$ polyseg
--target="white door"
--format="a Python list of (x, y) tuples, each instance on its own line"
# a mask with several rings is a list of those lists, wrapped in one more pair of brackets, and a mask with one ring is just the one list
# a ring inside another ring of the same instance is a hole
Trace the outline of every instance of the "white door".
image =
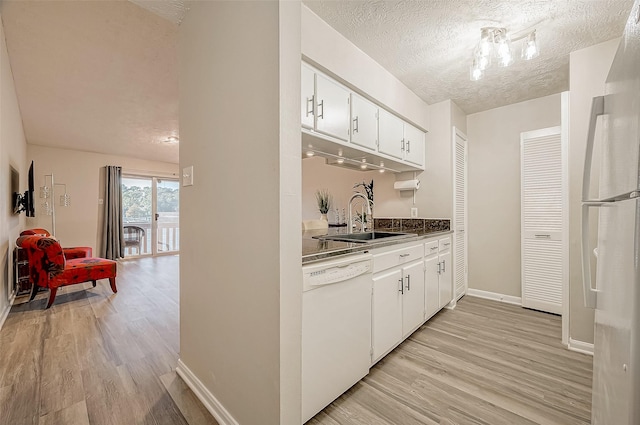
[(303, 63), (302, 62), (301, 69), (301, 119), (302, 127), (312, 129), (314, 128), (315, 100), (315, 74), (313, 70)]
[(424, 266), (423, 261), (419, 261), (411, 265), (403, 268), (403, 337), (407, 336), (417, 328), (424, 321), (425, 301), (425, 289)]
[(349, 141), (349, 119), (350, 115), (349, 104), (350, 93), (347, 89), (341, 86), (336, 82), (320, 74), (316, 74), (316, 100), (315, 104), (316, 110), (316, 130), (323, 133), (345, 141)]
[(522, 243), (521, 253), (522, 257), (522, 306), (557, 314), (562, 314), (563, 267), (563, 228), (563, 175), (561, 127), (554, 127), (521, 134), (521, 201), (522, 229), (521, 233)]
[(425, 266), (425, 302), (426, 318), (429, 318), (439, 311), (439, 258), (437, 254), (431, 256), (426, 258), (424, 262)]
[(383, 273), (373, 278), (372, 336), (373, 352), (373, 361), (378, 359), (399, 342), (403, 335), (402, 328), (403, 321), (402, 310), (402, 288), (404, 284), (401, 270), (399, 269), (387, 273)]
[(467, 245), (467, 147), (467, 140), (465, 135), (453, 127), (454, 149), (453, 159), (454, 163), (454, 221), (453, 225), (454, 235), (454, 254), (453, 258), (454, 264), (454, 270), (453, 277), (455, 288), (455, 298), (458, 299), (465, 294), (468, 286)]
[(378, 107), (371, 102), (352, 92), (351, 97), (351, 142), (357, 145), (373, 150), (377, 148), (378, 130)]
[(404, 122), (405, 157), (405, 160), (420, 166), (423, 166), (425, 162), (425, 134), (420, 130)]
[(451, 251), (439, 255), (440, 263), (439, 290), (439, 297), (440, 303), (439, 307), (441, 308), (448, 304), (452, 299), (452, 286)]
[(395, 157), (399, 159), (403, 159), (404, 147), (404, 124), (402, 120), (386, 111), (382, 109), (379, 109), (379, 144), (378, 148), (379, 152)]

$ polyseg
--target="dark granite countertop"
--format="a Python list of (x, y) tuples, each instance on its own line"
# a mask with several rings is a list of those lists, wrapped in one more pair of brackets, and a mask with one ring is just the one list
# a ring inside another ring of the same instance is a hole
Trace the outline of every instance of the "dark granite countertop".
[(415, 236), (399, 239), (387, 240), (383, 239), (379, 242), (369, 243), (355, 243), (314, 239), (315, 236), (342, 234), (347, 233), (347, 228), (332, 228), (320, 230), (302, 231), (302, 264), (310, 263), (328, 258), (360, 252), (367, 251), (371, 249), (400, 244), (452, 233), (449, 227), (449, 220), (411, 219), (374, 219), (374, 226), (376, 231), (388, 231), (410, 233), (415, 234)]

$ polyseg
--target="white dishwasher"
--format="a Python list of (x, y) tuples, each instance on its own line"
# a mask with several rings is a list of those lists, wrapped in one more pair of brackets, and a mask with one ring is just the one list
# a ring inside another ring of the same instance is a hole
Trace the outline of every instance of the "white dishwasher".
[(362, 378), (368, 374), (370, 362), (371, 330), (372, 254), (355, 254), (335, 260), (329, 260), (303, 267), (302, 340), (302, 406), (303, 422), (307, 421)]

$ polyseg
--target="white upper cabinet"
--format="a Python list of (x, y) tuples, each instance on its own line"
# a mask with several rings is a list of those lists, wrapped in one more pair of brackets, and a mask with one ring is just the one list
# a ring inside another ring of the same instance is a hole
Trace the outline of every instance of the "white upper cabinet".
[(407, 161), (420, 166), (424, 166), (425, 156), (425, 134), (420, 130), (407, 123), (404, 123), (404, 159)]
[(375, 151), (377, 147), (378, 129), (378, 107), (371, 102), (354, 93), (351, 93), (351, 142), (362, 147)]
[(301, 123), (303, 127), (312, 129), (314, 128), (315, 108), (315, 73), (313, 70), (303, 63), (301, 69)]
[(301, 66), (301, 120), (303, 153), (311, 149), (317, 154), (328, 159), (344, 157), (350, 167), (362, 160), (372, 164), (373, 169), (380, 167), (396, 172), (424, 170), (425, 158), (425, 133), (387, 110), (350, 89), (308, 64), (303, 62)]
[(379, 152), (386, 154), (399, 159), (403, 159), (404, 149), (404, 121), (384, 110), (380, 109), (379, 112), (379, 143), (378, 148)]
[(347, 89), (336, 82), (320, 74), (316, 74), (316, 130), (328, 135), (345, 141), (349, 141), (349, 126), (350, 112), (349, 103), (350, 93)]

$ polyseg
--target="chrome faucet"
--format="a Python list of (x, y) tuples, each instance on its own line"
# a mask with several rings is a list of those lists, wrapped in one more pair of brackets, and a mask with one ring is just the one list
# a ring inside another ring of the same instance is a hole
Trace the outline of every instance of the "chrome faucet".
[[(359, 197), (363, 199), (367, 206), (367, 213), (366, 211), (367, 216), (371, 217), (372, 213), (371, 208), (371, 201), (362, 193), (357, 192), (352, 195), (349, 201), (348, 206), (349, 204), (349, 219), (348, 223), (349, 229), (348, 228), (349, 233), (352, 233), (353, 225), (353, 221), (352, 204), (355, 199)], [(366, 221), (363, 214), (361, 227), (361, 231), (364, 232), (366, 231)]]

